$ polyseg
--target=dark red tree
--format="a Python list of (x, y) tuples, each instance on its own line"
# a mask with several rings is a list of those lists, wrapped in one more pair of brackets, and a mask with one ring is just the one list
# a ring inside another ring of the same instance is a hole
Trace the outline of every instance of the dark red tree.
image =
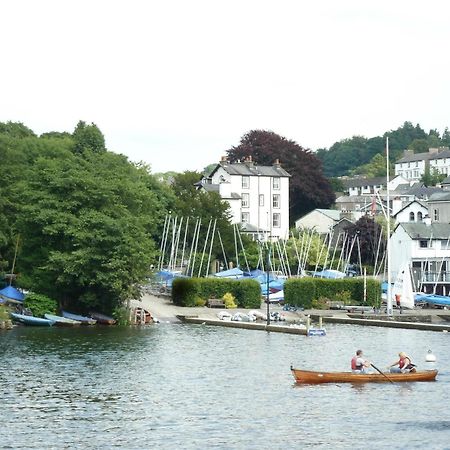
[(309, 150), (303, 148), (295, 142), (287, 139), (271, 131), (259, 130), (252, 130), (242, 137), (239, 145), (226, 151), (230, 162), (242, 161), (250, 155), (255, 163), (262, 165), (272, 165), (278, 159), (283, 169), (292, 175), (290, 179), (290, 214), (291, 224), (301, 216), (317, 208), (328, 208), (335, 202), (335, 196), (329, 181), (323, 176), (321, 161)]

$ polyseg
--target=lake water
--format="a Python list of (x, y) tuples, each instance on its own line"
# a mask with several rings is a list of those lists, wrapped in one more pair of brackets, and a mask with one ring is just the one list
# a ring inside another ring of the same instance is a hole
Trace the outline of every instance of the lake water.
[[(312, 337), (186, 324), (161, 324), (140, 328), (95, 327), (74, 329), (17, 327), (12, 331), (0, 333), (0, 448), (37, 448), (210, 449), (371, 448), (428, 448), (437, 449), (450, 448), (450, 334), (430, 332), (344, 325), (327, 325), (327, 337)], [(350, 357), (360, 347), (377, 367), (382, 368), (394, 361), (399, 351), (407, 351), (421, 368), (426, 368), (425, 355), (429, 348), (437, 356), (440, 372), (436, 383), (295, 386), (288, 366), (331, 371), (348, 370)]]

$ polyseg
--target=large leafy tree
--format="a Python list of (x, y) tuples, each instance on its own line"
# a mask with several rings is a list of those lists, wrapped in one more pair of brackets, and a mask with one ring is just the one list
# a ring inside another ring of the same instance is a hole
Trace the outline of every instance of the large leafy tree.
[(303, 148), (295, 142), (270, 131), (258, 130), (253, 130), (243, 136), (238, 146), (233, 147), (227, 151), (229, 160), (235, 162), (251, 156), (253, 161), (261, 165), (272, 165), (278, 159), (286, 171), (291, 174), (290, 183), (290, 218), (292, 222), (308, 212), (316, 208), (328, 208), (334, 203), (335, 197), (330, 183), (323, 175), (320, 161), (313, 153)]
[(20, 250), (17, 261), (17, 270), (20, 274), (19, 281), (23, 286), (57, 299), (61, 305), (68, 305), (79, 310), (96, 307), (108, 312), (120, 302), (137, 294), (137, 287), (147, 273), (150, 264), (157, 259), (155, 240), (160, 234), (166, 209), (173, 205), (173, 197), (169, 189), (157, 181), (146, 166), (132, 164), (123, 156), (93, 148), (88, 145), (84, 146), (81, 154), (74, 152), (75, 138), (64, 133), (47, 133), (40, 138), (26, 133), (19, 136), (0, 132), (0, 149), (5, 175), (0, 181), (0, 217), (7, 219), (0, 221), (0, 256), (7, 260), (10, 268), (16, 237), (20, 236)]

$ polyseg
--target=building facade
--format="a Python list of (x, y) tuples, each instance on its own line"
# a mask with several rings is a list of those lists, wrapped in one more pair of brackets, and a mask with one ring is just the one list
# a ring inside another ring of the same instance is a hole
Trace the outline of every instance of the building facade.
[(218, 192), (223, 200), (229, 202), (232, 219), (232, 223), (240, 224), (243, 230), (252, 235), (254, 239), (264, 240), (288, 239), (289, 229), (289, 182), (290, 174), (284, 170), (278, 160), (271, 166), (261, 166), (254, 163), (250, 158), (241, 163), (230, 163), (224, 158), (207, 176), (203, 177), (198, 187), (205, 190)]

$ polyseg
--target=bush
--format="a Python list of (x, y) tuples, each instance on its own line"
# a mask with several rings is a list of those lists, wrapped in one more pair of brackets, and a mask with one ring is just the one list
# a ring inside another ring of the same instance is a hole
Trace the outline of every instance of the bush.
[(57, 308), (57, 304), (56, 300), (50, 298), (45, 295), (41, 294), (33, 293), (29, 293), (26, 297), (24, 302), (24, 306), (32, 312), (33, 316), (40, 317), (44, 316), (45, 313), (52, 314), (56, 314)]
[(197, 297), (194, 302), (195, 306), (198, 307), (204, 307), (206, 304), (206, 300), (203, 299), (199, 297)]
[(234, 296), (236, 305), (242, 308), (260, 308), (261, 302), (261, 292), (260, 285), (256, 280), (248, 279), (243, 279), (235, 280), (215, 278), (175, 278), (172, 285), (172, 299), (174, 303), (179, 306), (195, 306), (199, 298), (205, 302), (210, 298), (222, 298), (225, 294), (230, 293)]
[(117, 325), (122, 326), (129, 325), (130, 323), (130, 311), (124, 306), (117, 306), (113, 311), (112, 315), (116, 320)]
[(235, 297), (230, 293), (226, 293), (222, 298), (225, 304), (225, 308), (230, 309), (236, 308), (237, 306), (235, 302)]
[[(325, 279), (306, 277), (299, 279), (293, 279), (287, 280), (284, 286), (285, 298), (285, 302), (294, 305), (308, 309), (312, 307), (314, 299), (327, 298), (333, 301), (345, 299), (345, 303), (351, 303), (356, 305), (360, 305), (364, 304), (364, 278)], [(372, 279), (367, 279), (366, 290), (367, 296), (365, 305), (378, 307), (381, 303), (381, 284), (378, 280)]]
[(324, 297), (321, 297), (317, 299), (313, 299), (311, 307), (314, 309), (325, 310), (325, 309), (329, 309), (329, 305), (330, 301), (329, 299)]

